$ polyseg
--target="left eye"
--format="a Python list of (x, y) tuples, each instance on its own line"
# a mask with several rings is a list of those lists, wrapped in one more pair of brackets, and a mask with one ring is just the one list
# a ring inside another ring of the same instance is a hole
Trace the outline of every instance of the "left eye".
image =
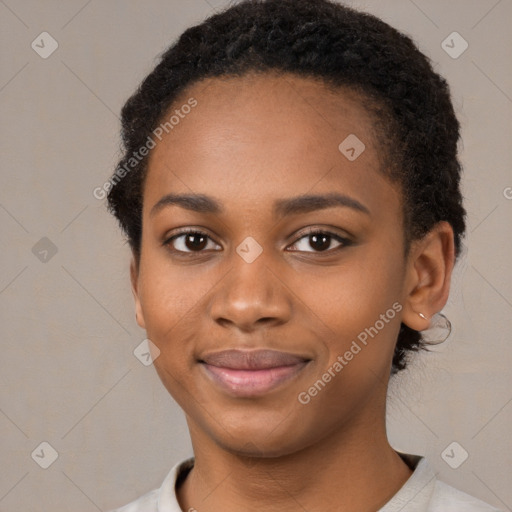
[[(297, 250), (305, 252), (327, 252), (327, 250), (335, 250), (341, 247), (350, 245), (350, 240), (334, 233), (326, 231), (317, 230), (308, 232), (299, 237), (295, 243), (288, 247), (295, 247), (300, 246), (302, 240), (307, 240), (303, 245), (307, 244), (315, 250), (309, 251), (304, 248)], [(214, 242), (206, 233), (198, 230), (190, 230), (176, 234), (165, 241), (164, 245), (169, 246), (173, 252), (182, 253), (199, 253), (208, 248), (208, 241)], [(334, 239), (339, 245), (333, 249), (328, 249)]]
[(310, 231), (299, 238), (292, 246), (298, 246), (302, 240), (306, 240), (305, 243), (317, 250), (311, 251), (304, 250), (304, 252), (328, 252), (327, 248), (330, 246), (333, 239), (339, 243), (339, 245), (333, 249), (328, 249), (331, 250), (336, 250), (343, 246), (346, 246), (350, 244), (349, 240), (334, 233), (326, 231), (317, 230), (315, 231)]

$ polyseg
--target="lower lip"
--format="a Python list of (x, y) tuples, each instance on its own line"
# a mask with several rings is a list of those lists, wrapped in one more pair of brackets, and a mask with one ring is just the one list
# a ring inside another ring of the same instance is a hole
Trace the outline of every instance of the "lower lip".
[(243, 397), (259, 396), (267, 393), (288, 381), (294, 377), (306, 366), (307, 361), (298, 364), (258, 370), (239, 370), (228, 368), (218, 367), (202, 363), (202, 367), (206, 370), (207, 375), (224, 389), (234, 396)]

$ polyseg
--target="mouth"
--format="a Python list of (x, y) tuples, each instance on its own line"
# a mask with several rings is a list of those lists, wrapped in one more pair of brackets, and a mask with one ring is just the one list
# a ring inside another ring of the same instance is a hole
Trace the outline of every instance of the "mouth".
[(296, 377), (312, 359), (293, 354), (271, 350), (227, 350), (219, 352), (207, 354), (198, 361), (208, 377), (223, 390), (236, 397), (253, 397), (266, 394)]

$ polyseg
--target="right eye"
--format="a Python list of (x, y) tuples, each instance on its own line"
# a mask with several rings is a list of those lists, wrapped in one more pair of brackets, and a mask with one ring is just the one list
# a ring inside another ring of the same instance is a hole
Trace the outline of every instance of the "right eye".
[(208, 245), (208, 240), (213, 241), (208, 234), (197, 229), (192, 229), (188, 228), (173, 235), (164, 242), (164, 245), (169, 247), (172, 252), (179, 253), (189, 254), (202, 252)]

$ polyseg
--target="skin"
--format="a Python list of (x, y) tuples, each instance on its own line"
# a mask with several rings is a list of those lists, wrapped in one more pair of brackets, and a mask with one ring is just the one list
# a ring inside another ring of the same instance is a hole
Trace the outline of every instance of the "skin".
[[(390, 500), (412, 473), (387, 441), (385, 420), (387, 387), (393, 352), (401, 322), (419, 331), (428, 328), (429, 320), (447, 301), (454, 258), (453, 232), (449, 224), (441, 222), (405, 255), (401, 191), (380, 172), (383, 152), (372, 129), (373, 121), (359, 96), (347, 90), (332, 91), (311, 78), (269, 74), (207, 80), (191, 86), (175, 105), (196, 97), (198, 106), (158, 143), (151, 154), (144, 191), (142, 251), (140, 261), (131, 259), (131, 278), (138, 323), (161, 352), (153, 363), (164, 385), (186, 413), (196, 464), (176, 493), (182, 509), (202, 511), (376, 511)], [(242, 398), (229, 395), (209, 380), (197, 360), (205, 352), (235, 348), (269, 348), (306, 356), (311, 360), (295, 377), (263, 396)], [(299, 403), (298, 394), (308, 389), (346, 352), (361, 331), (373, 325), (396, 301), (403, 307), (308, 404)], [(335, 191), (356, 199), (369, 210), (369, 215), (343, 205), (279, 218), (272, 214), (274, 200), (309, 194), (323, 194)], [(215, 197), (226, 210), (220, 214), (194, 212), (172, 204), (151, 215), (153, 206), (167, 193), (199, 193)], [(200, 228), (210, 237), (197, 253), (183, 236), (166, 246), (164, 242), (184, 227)], [(332, 237), (323, 252), (303, 231), (310, 226), (348, 238), (352, 243), (345, 246)], [(355, 134), (367, 147), (357, 159), (349, 162), (337, 147), (350, 134)], [(249, 264), (235, 250), (250, 235), (264, 251)], [(189, 253), (181, 257), (171, 251), (172, 247)]]

